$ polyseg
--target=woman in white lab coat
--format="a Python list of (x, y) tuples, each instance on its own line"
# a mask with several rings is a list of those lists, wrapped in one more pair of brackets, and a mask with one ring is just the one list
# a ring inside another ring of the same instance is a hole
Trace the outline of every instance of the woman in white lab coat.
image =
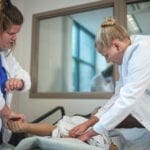
[[(140, 122), (146, 128), (150, 131), (150, 108), (149, 110), (150, 102), (150, 45), (149, 47), (150, 41), (150, 36), (139, 35), (135, 35), (130, 37), (126, 30), (118, 23), (113, 18), (109, 18), (102, 24), (100, 29), (97, 34), (96, 39), (96, 47), (100, 53), (104, 56), (107, 62), (111, 62), (116, 63), (119, 67), (119, 72), (120, 78), (117, 84), (115, 93), (113, 97), (108, 101), (104, 107), (99, 110), (98, 113), (93, 116), (87, 121), (77, 126), (70, 131), (70, 136), (86, 141), (90, 138), (98, 134), (103, 134), (103, 133), (113, 129), (130, 114)], [(92, 126), (89, 130), (86, 129)]]
[[(1, 0), (0, 3), (0, 54), (0, 133), (4, 135), (5, 135), (5, 130), (3, 130), (3, 126), (6, 129), (7, 120), (12, 119), (24, 119), (24, 115), (22, 114), (16, 113), (10, 109), (10, 107), (12, 96), (12, 92), (16, 90), (19, 91), (24, 91), (29, 89), (31, 83), (29, 74), (24, 70), (21, 67), (14, 57), (12, 53), (12, 50), (15, 44), (17, 36), (17, 34), (20, 30), (23, 22), (23, 17), (21, 13), (15, 6), (11, 4), (10, 0)], [(1, 136), (0, 140), (2, 140)]]

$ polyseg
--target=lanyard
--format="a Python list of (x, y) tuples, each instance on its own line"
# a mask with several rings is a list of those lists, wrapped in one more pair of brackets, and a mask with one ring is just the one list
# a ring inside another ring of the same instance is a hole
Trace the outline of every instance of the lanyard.
[(2, 65), (1, 56), (0, 54), (0, 83), (1, 91), (5, 100), (6, 100), (6, 95), (5, 84), (7, 80), (7, 74), (5, 69)]

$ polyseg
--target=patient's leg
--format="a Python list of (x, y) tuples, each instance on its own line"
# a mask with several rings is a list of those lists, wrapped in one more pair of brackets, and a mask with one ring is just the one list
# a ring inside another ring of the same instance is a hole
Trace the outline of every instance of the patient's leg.
[(12, 121), (12, 120), (8, 122), (8, 128), (14, 132), (23, 132), (32, 134), (42, 136), (47, 136), (51, 135), (52, 131), (54, 130), (55, 126), (47, 123), (30, 123), (22, 121), (18, 120), (20, 121)]

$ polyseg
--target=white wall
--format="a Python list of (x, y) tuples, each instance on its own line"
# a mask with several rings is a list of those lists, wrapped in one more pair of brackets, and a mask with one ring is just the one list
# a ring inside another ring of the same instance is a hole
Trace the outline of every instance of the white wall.
[[(95, 0), (12, 0), (18, 7), (23, 12), (25, 20), (21, 33), (19, 35), (15, 53), (16, 57), (20, 62), (23, 67), (28, 71), (30, 71), (31, 47), (31, 42), (32, 18), (32, 14), (41, 12), (49, 10), (61, 8), (69, 6), (72, 6), (85, 3), (97, 1)], [(49, 110), (54, 107), (59, 105), (64, 106), (65, 109), (67, 114), (69, 115), (77, 113), (85, 114), (89, 112), (94, 108), (99, 105), (103, 105), (106, 101), (97, 99), (96, 100), (92, 99), (30, 99), (29, 96), (29, 92), (28, 92), (21, 94), (15, 93), (13, 105), (12, 107), (16, 110), (24, 113), (29, 121), (30, 121), (37, 117), (41, 114)]]

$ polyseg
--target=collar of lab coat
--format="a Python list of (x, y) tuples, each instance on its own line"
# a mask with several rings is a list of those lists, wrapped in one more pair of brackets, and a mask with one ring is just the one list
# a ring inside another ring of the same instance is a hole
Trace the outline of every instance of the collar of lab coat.
[(2, 65), (5, 69), (8, 74), (9, 72), (9, 68), (6, 62), (6, 56), (7, 58), (6, 52), (0, 52)]

